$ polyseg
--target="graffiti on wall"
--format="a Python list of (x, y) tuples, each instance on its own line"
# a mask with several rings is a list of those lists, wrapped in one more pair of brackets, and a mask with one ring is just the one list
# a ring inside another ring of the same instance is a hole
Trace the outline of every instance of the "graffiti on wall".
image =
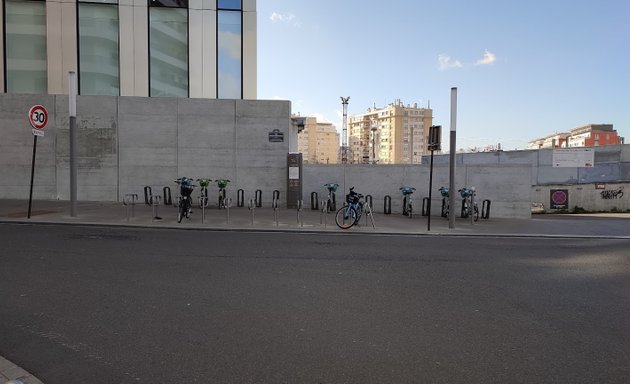
[(620, 199), (624, 196), (623, 188), (619, 188), (618, 190), (605, 190), (600, 192), (602, 199), (608, 200), (611, 199)]

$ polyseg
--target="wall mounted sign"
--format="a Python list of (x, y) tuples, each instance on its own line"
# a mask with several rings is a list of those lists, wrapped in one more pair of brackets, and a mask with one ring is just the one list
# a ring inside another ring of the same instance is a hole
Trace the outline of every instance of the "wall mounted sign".
[(269, 133), (269, 142), (284, 142), (284, 133), (282, 133), (279, 129), (275, 129), (270, 132)]

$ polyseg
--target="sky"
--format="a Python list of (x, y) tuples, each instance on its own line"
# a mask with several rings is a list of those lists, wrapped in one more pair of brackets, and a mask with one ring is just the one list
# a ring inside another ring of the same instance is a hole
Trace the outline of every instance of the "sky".
[(293, 113), (335, 124), (340, 132), (342, 128), (341, 96), (350, 96), (347, 115), (362, 114), (372, 107), (382, 108), (398, 99), (407, 104), (431, 105), (434, 125), (442, 125), (443, 140), (442, 148), (448, 148), (451, 107), (451, 87), (457, 87), (457, 148), (480, 147), (500, 144), (504, 150), (524, 149), (531, 140), (592, 123), (613, 124), (618, 133), (630, 140), (630, 0), (513, 0), (407, 0), (257, 0), (258, 34), (258, 100), (291, 100)]

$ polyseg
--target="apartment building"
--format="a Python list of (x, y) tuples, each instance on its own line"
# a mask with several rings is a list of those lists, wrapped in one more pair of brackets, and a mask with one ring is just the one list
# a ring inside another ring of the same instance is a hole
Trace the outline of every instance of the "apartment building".
[(27, 94), (68, 94), (68, 72), (72, 71), (78, 74), (78, 95), (91, 95), (225, 99), (256, 99), (256, 0), (4, 0), (0, 11), (3, 27), (0, 31), (0, 51), (4, 52), (4, 60), (0, 60), (0, 84), (4, 93)]
[(366, 113), (350, 116), (348, 124), (349, 136), (349, 146), (352, 152), (351, 163), (387, 164), (420, 164), (422, 156), (429, 153), (426, 146), (430, 127), (432, 123), (432, 109), (418, 107), (417, 103), (404, 105), (401, 100), (397, 100), (383, 108), (369, 108)]
[(555, 133), (551, 135), (528, 142), (528, 149), (557, 148), (590, 147), (624, 144), (624, 138), (619, 136), (616, 130), (614, 130), (612, 124), (589, 124), (569, 130), (569, 132)]
[(304, 163), (317, 164), (334, 164), (339, 163), (340, 136), (336, 128), (333, 124), (329, 123), (318, 122), (315, 117), (306, 117), (305, 122), (304, 129), (298, 133), (298, 151), (303, 154), (303, 159)]

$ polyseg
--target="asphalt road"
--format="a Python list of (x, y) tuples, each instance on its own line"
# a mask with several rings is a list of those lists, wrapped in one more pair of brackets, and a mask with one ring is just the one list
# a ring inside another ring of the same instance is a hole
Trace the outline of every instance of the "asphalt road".
[(470, 383), (630, 383), (630, 240), (598, 239), (546, 239), (520, 238), (223, 232), (69, 226), (0, 224), (0, 354), (31, 372), (47, 384), (76, 383)]

